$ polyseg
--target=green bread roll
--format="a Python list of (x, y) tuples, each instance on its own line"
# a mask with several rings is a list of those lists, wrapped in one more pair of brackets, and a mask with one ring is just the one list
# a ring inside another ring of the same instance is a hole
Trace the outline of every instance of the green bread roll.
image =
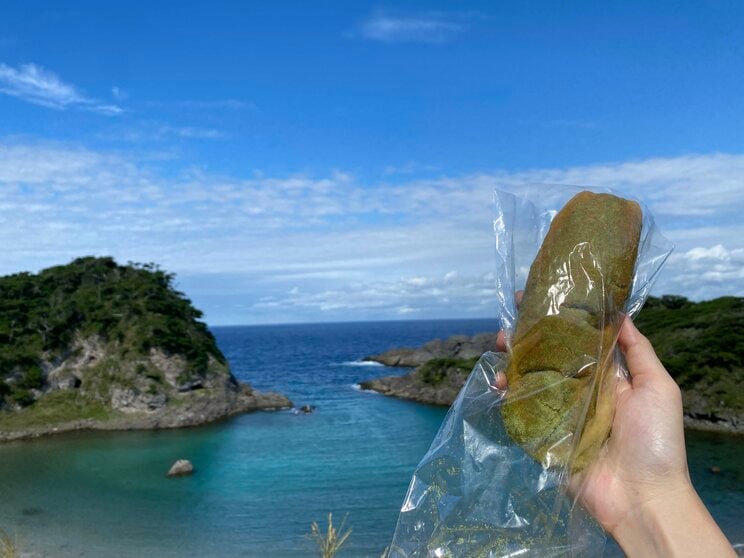
[(614, 408), (613, 396), (614, 372), (613, 351), (624, 307), (630, 292), (642, 226), (642, 213), (639, 204), (612, 195), (581, 192), (572, 198), (555, 217), (530, 269), (511, 346), (510, 358), (506, 370), (508, 391), (500, 411), (507, 433), (534, 458), (548, 467), (568, 465), (573, 471), (581, 470), (595, 458), (610, 431)]

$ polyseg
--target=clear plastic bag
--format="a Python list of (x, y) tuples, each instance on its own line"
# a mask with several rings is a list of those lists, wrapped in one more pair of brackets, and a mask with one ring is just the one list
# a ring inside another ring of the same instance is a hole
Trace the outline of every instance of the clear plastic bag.
[[(390, 558), (554, 556), (602, 556), (606, 535), (577, 502), (581, 488), (568, 491), (568, 479), (583, 470), (603, 451), (614, 412), (614, 382), (626, 372), (616, 341), (623, 314), (634, 315), (640, 310), (658, 273), (673, 247), (657, 230), (650, 212), (642, 205), (611, 192), (564, 186), (531, 185), (496, 191), (494, 225), (496, 247), (499, 318), (505, 334), (507, 353), (484, 353), (450, 409), (431, 446), (414, 473), (403, 504), (389, 554)], [(524, 289), (524, 297), (520, 306), (514, 293)]]

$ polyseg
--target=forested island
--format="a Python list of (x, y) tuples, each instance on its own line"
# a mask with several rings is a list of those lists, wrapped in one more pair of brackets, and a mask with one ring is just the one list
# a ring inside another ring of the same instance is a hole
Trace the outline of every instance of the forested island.
[[(667, 295), (660, 297), (650, 297), (635, 321), (640, 330), (649, 337), (663, 363), (682, 389), (687, 427), (739, 433), (744, 433), (744, 353), (744, 298), (729, 296), (701, 302), (694, 302), (680, 296)], [(495, 331), (472, 337), (459, 336), (444, 340), (436, 340), (417, 348), (399, 348), (366, 358), (390, 366), (416, 367), (410, 374), (385, 377), (362, 382), (361, 387), (388, 395), (435, 405), (451, 405), (482, 351), (495, 350)]]
[(80, 429), (135, 429), (168, 428), (197, 425), (249, 411), (290, 407), (292, 402), (277, 393), (260, 393), (235, 379), (214, 338), (191, 301), (174, 287), (174, 276), (151, 264), (118, 264), (111, 258), (83, 257), (65, 265), (48, 268), (36, 274), (21, 273), (0, 277), (0, 441)]

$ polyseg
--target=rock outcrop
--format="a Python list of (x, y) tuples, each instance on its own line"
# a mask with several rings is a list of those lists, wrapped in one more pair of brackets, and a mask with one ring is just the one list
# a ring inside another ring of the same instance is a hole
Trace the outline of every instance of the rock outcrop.
[[(692, 429), (744, 434), (744, 394), (740, 387), (744, 381), (744, 355), (741, 349), (744, 338), (744, 297), (725, 297), (696, 303), (679, 296), (667, 295), (660, 298), (650, 297), (635, 323), (651, 341), (662, 362), (680, 386), (683, 397), (685, 426)], [(391, 366), (417, 368), (407, 374), (383, 377), (360, 382), (360, 387), (390, 396), (436, 405), (451, 405), (480, 354), (495, 349), (496, 332), (479, 334), (473, 337), (459, 336), (427, 343), (421, 347), (392, 349), (365, 359)]]
[[(492, 345), (487, 339), (495, 339), (495, 334), (484, 333), (474, 337), (472, 342), (463, 341), (469, 338), (462, 336), (432, 343), (427, 343), (426, 353), (418, 353), (434, 355), (408, 374), (388, 376), (360, 382), (361, 389), (376, 391), (386, 395), (433, 405), (449, 406), (454, 401), (472, 369), (480, 357), (481, 353), (465, 358), (454, 358), (445, 355), (453, 354), (452, 348), (455, 343), (468, 348), (456, 354), (472, 355), (473, 347)], [(431, 351), (436, 345), (442, 349), (439, 353)], [(389, 351), (386, 355), (395, 351)]]
[(404, 375), (394, 375), (362, 381), (360, 385), (361, 389), (376, 391), (385, 395), (432, 405), (449, 406), (455, 399), (475, 363), (484, 352), (496, 350), (496, 334), (487, 332), (472, 336), (458, 335), (443, 339), (436, 339), (416, 348), (395, 348), (380, 354), (365, 357), (364, 360), (378, 362), (390, 367), (416, 367), (413, 371)]
[(446, 379), (436, 384), (429, 383), (423, 380), (422, 375), (419, 370), (405, 375), (389, 376), (360, 382), (361, 389), (375, 391), (385, 395), (432, 405), (443, 406), (450, 406), (455, 399), (468, 375), (461, 369), (453, 366), (444, 368)]
[(496, 350), (495, 342), (496, 340), (495, 333), (482, 333), (471, 337), (463, 335), (453, 336), (443, 340), (437, 339), (429, 342), (417, 348), (395, 348), (380, 354), (368, 356), (362, 360), (378, 362), (387, 366), (404, 367), (418, 367), (435, 358), (445, 358), (466, 360), (480, 357), (484, 352)]
[(65, 266), (42, 271), (39, 275), (21, 274), (0, 279), (0, 442), (73, 430), (90, 429), (116, 430), (170, 428), (200, 425), (250, 411), (289, 408), (293, 404), (285, 397), (275, 393), (260, 393), (234, 377), (225, 358), (205, 324), (198, 319), (201, 315), (182, 294), (172, 288), (172, 277), (151, 266), (119, 266), (109, 258), (83, 258)]
[(168, 472), (166, 476), (169, 477), (187, 476), (193, 474), (194, 470), (193, 464), (189, 460), (183, 459), (179, 459), (172, 465)]
[[(247, 412), (291, 408), (293, 402), (279, 393), (255, 391), (250, 385), (237, 381), (226, 364), (210, 356), (205, 370), (191, 371), (180, 355), (167, 355), (158, 349), (152, 349), (147, 357), (128, 361), (112, 355), (100, 339), (79, 339), (68, 353), (68, 359), (56, 359), (52, 362), (41, 361), (41, 368), (46, 371), (43, 387), (32, 390), (33, 403), (26, 407), (17, 406), (0, 412), (0, 442), (59, 433), (74, 430), (119, 430), (175, 428), (201, 425)], [(39, 414), (48, 416), (49, 421), (39, 422)], [(80, 408), (78, 414), (71, 407)]]

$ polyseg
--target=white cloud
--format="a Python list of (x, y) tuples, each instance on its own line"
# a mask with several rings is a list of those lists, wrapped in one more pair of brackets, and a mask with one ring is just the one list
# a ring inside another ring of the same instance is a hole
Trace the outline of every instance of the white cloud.
[(410, 42), (433, 43), (441, 43), (449, 40), (467, 28), (466, 22), (468, 18), (462, 14), (433, 12), (409, 15), (396, 15), (380, 12), (371, 16), (361, 24), (358, 34), (363, 38), (370, 40), (388, 43)]
[(229, 138), (229, 133), (218, 129), (193, 126), (181, 126), (169, 125), (156, 121), (141, 120), (135, 123), (118, 123), (99, 132), (96, 137), (107, 142), (139, 144), (139, 147), (148, 142), (171, 142), (175, 139), (194, 140), (219, 140)]
[(418, 173), (428, 173), (440, 170), (439, 167), (431, 165), (423, 165), (413, 161), (409, 161), (399, 166), (393, 165), (386, 166), (383, 171), (383, 175), (410, 175)]
[(709, 248), (700, 247), (694, 248), (683, 254), (682, 257), (695, 262), (705, 260), (731, 261), (732, 257), (734, 258), (744, 256), (744, 250), (735, 250), (731, 251), (726, 249), (723, 245), (719, 244)]
[(323, 319), (325, 314), (338, 317), (339, 312), (364, 317), (378, 317), (387, 315), (420, 313), (424, 315), (441, 314), (442, 305), (454, 304), (464, 312), (483, 309), (484, 304), (493, 315), (496, 309), (494, 279), (492, 272), (481, 275), (460, 278), (455, 283), (440, 276), (404, 278), (393, 281), (376, 281), (351, 283), (341, 288), (328, 289), (315, 292), (293, 291), (283, 295), (265, 297), (253, 304), (251, 309), (258, 310), (270, 309), (274, 312), (291, 312), (300, 309)]
[(711, 154), (649, 159), (631, 162), (593, 165), (566, 169), (543, 169), (514, 174), (509, 180), (525, 180), (537, 183), (589, 184), (629, 191), (642, 198), (657, 211), (667, 215), (680, 216), (700, 216), (713, 215), (722, 210), (728, 213), (736, 207), (741, 208), (744, 201), (743, 177), (744, 173), (744, 156), (733, 154)]
[(406, 315), (418, 312), (418, 308), (413, 308), (409, 306), (405, 305), (406, 306), (402, 306), (397, 309), (397, 313), (401, 315)]
[[(677, 251), (661, 275), (656, 293), (678, 293), (697, 299), (744, 292), (744, 222), (744, 155), (699, 155), (562, 169), (540, 169), (513, 173), (502, 171), (392, 183), (366, 184), (339, 170), (320, 177), (304, 175), (235, 177), (214, 175), (186, 167), (172, 175), (173, 159), (162, 170), (157, 161), (122, 152), (106, 152), (55, 144), (21, 144), (0, 140), (0, 273), (37, 269), (85, 254), (112, 254), (122, 261), (156, 261), (180, 275), (213, 320), (232, 322), (395, 317), (401, 308), (412, 308), (419, 317), (492, 315), (495, 305), (491, 274), (494, 264), (490, 206), (494, 187), (527, 183), (577, 183), (614, 188), (647, 201), (664, 233), (677, 244)], [(231, 302), (210, 303), (227, 290), (226, 281), (233, 285)], [(250, 308), (249, 314), (222, 319), (240, 303)]]
[(49, 108), (60, 110), (71, 108), (81, 109), (107, 115), (115, 115), (124, 111), (118, 106), (113, 104), (107, 104), (85, 96), (73, 86), (64, 82), (54, 73), (34, 64), (23, 64), (15, 68), (0, 62), (0, 92), (16, 97), (28, 102)]
[(675, 254), (670, 258), (669, 267), (673, 274), (670, 282), (677, 288), (674, 292), (680, 292), (697, 299), (711, 298), (711, 293), (744, 295), (744, 247), (729, 249), (720, 244), (712, 246), (697, 246), (686, 251)]
[(111, 92), (113, 96), (115, 99), (124, 100), (128, 98), (128, 94), (120, 88), (116, 86), (115, 86), (111, 88)]
[(226, 137), (225, 133), (218, 130), (195, 127), (184, 127), (162, 126), (159, 131), (162, 136), (174, 135), (179, 137), (193, 139), (222, 139)]

